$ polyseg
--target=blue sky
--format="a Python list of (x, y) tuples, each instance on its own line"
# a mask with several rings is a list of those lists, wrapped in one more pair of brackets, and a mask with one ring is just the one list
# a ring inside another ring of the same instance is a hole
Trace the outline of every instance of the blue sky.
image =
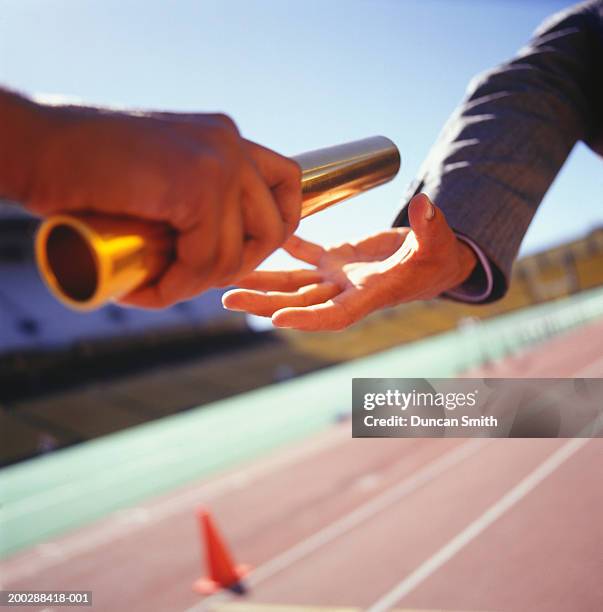
[[(375, 134), (386, 134), (399, 145), (404, 167), (393, 183), (304, 221), (299, 234), (322, 243), (339, 242), (383, 229), (391, 223), (406, 188), (448, 116), (462, 96), (470, 77), (513, 55), (543, 18), (570, 3), (550, 0), (447, 0), (251, 0), (135, 2), (124, 0), (3, 0), (0, 18), (0, 81), (28, 92), (66, 94), (92, 103), (193, 111), (224, 111), (236, 120), (243, 134), (287, 155)], [(547, 196), (525, 240), (523, 250), (527, 252), (581, 235), (603, 221), (603, 176), (601, 161), (580, 144)], [(285, 255), (275, 255), (270, 265), (284, 263)]]

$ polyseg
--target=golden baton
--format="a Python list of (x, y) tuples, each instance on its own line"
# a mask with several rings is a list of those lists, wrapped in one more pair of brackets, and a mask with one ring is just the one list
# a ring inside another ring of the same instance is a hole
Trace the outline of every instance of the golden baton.
[[(95, 309), (157, 279), (174, 259), (175, 232), (164, 224), (131, 218), (89, 214), (65, 214), (52, 216), (43, 221), (37, 233), (35, 248), (37, 264), (43, 279), (51, 291), (62, 303), (75, 310), (84, 311)], [(302, 218), (391, 180), (401, 167), (399, 151), (393, 142), (381, 135), (369, 138), (309, 152), (293, 157), (302, 168)]]

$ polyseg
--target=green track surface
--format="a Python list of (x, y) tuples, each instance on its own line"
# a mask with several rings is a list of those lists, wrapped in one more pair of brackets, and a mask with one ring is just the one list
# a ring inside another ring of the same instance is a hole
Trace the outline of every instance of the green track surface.
[(546, 339), (557, 334), (603, 316), (603, 289), (598, 289), (574, 297), (524, 310), (355, 361), (344, 363), (316, 373), (214, 403), (5, 468), (0, 473), (0, 557), (6, 556), (149, 497), (249, 461), (267, 451), (322, 429), (351, 407), (351, 378), (356, 377), (446, 377)]

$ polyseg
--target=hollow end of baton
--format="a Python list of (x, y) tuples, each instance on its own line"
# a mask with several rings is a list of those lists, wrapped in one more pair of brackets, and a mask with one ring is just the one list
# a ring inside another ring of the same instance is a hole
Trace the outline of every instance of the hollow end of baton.
[[(62, 214), (49, 217), (41, 223), (36, 237), (35, 250), (38, 269), (43, 280), (56, 298), (69, 308), (80, 311), (93, 310), (157, 280), (174, 259), (176, 233), (166, 225), (127, 217), (86, 214)], [(400, 165), (399, 151), (392, 141), (381, 135), (305, 153), (293, 158), (302, 168), (302, 218), (306, 217), (391, 180), (398, 172)]]
[(43, 279), (54, 296), (71, 309), (85, 311), (96, 309), (113, 299), (117, 299), (159, 277), (173, 259), (174, 235), (165, 225), (125, 218), (95, 215), (57, 215), (49, 218), (42, 223), (36, 236), (35, 251), (38, 268)]

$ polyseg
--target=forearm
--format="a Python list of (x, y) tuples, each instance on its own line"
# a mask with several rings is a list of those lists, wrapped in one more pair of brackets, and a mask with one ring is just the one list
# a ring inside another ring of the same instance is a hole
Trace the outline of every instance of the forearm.
[[(489, 299), (501, 297), (505, 292), (512, 263), (529, 224), (545, 194), (576, 142), (581, 139), (591, 143), (600, 131), (601, 77), (597, 68), (603, 61), (600, 45), (600, 4), (580, 7), (557, 17), (545, 24), (532, 41), (515, 59), (479, 77), (470, 87), (466, 98), (448, 122), (420, 171), (408, 197), (419, 191), (427, 192), (444, 212), (452, 228), (477, 243), (488, 257), (494, 276), (494, 288)], [(404, 210), (395, 222), (400, 225), (408, 224)]]

